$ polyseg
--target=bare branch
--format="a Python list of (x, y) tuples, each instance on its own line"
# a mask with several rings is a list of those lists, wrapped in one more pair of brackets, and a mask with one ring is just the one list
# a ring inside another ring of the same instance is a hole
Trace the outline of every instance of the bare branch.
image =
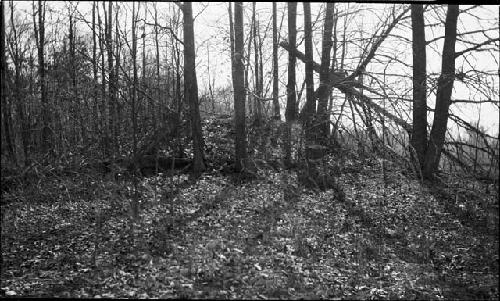
[[(355, 86), (366, 89), (367, 87), (346, 78), (344, 73), (332, 69), (330, 72), (330, 83), (328, 87), (328, 91), (334, 88), (338, 89), (343, 93), (350, 95), (352, 95), (356, 97), (376, 111), (376, 112), (385, 116), (392, 120), (397, 124), (402, 127), (408, 132), (411, 132), (412, 128), (410, 124), (381, 107), (377, 104), (369, 97), (356, 90)], [(280, 43), (281, 47), (290, 52), (303, 62), (305, 61), (305, 55), (300, 51), (295, 48), (292, 48), (284, 41)], [(320, 65), (316, 62), (313, 61), (313, 68), (315, 72), (320, 73)], [(317, 95), (317, 89), (315, 93)]]
[(171, 27), (167, 26), (163, 26), (156, 23), (145, 22), (146, 25), (155, 26), (159, 27), (160, 29), (169, 31), (170, 33), (174, 38), (176, 40), (183, 45), (184, 45), (184, 42), (179, 38), (178, 37), (175, 33)]
[(456, 58), (466, 53), (471, 51), (476, 50), (481, 47), (498, 41), (500, 40), (500, 38), (495, 38), (497, 39), (490, 39), (476, 45), (472, 47), (466, 49), (462, 51), (458, 52), (455, 53), (455, 58)]
[(365, 59), (359, 65), (355, 71), (345, 79), (352, 80), (363, 72), (368, 64), (374, 56), (379, 47), (389, 34), (392, 30), (405, 15), (410, 10), (410, 6), (407, 6), (398, 16), (394, 18), (394, 19), (384, 32), (383, 32), (379, 38), (373, 45)]

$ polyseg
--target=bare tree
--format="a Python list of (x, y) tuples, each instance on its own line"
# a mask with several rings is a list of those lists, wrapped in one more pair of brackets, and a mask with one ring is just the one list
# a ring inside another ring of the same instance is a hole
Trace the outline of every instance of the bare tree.
[(193, 151), (194, 155), (193, 162), (193, 171), (195, 175), (199, 175), (205, 168), (203, 151), (204, 147), (204, 142), (202, 134), (201, 122), (198, 99), (198, 88), (196, 74), (194, 31), (193, 17), (192, 12), (192, 2), (186, 2), (183, 4), (184, 22), (184, 96), (190, 107), (191, 123), (191, 128), (193, 140)]
[(136, 6), (134, 2), (132, 4), (132, 46), (131, 51), (133, 74), (132, 94), (131, 101), (131, 113), (132, 125), (133, 147), (133, 153), (135, 157), (137, 154), (137, 95), (138, 81), (137, 58), (137, 32), (136, 28), (137, 26), (137, 22), (138, 12), (136, 12)]
[(5, 31), (5, 21), (4, 4), (4, 0), (1, 3), (1, 15), (2, 19), (0, 32), (1, 46), (2, 55), (1, 60), (1, 89), (2, 117), (4, 125), (5, 139), (9, 155), (15, 164), (17, 163), (14, 146), (14, 140), (12, 130), (11, 100), (7, 98), (7, 71), (6, 54)]
[[(296, 57), (291, 53), (288, 54), (288, 71), (287, 94), (287, 104), (285, 114), (286, 122), (284, 140), (284, 163), (286, 167), (290, 167), (292, 163), (291, 152), (291, 124), (296, 118), (296, 93), (295, 89), (296, 81), (296, 76), (295, 72), (296, 64)], [(296, 26), (297, 4), (296, 2), (288, 2), (288, 42), (294, 49), (296, 46), (296, 37), (297, 31)]]
[(109, 133), (109, 115), (107, 114), (106, 97), (106, 84), (105, 77), (106, 79), (105, 64), (105, 29), (103, 26), (99, 10), (97, 10), (98, 14), (99, 40), (100, 57), (101, 63), (100, 65), (101, 81), (101, 127), (102, 137), (101, 141), (103, 154), (103, 157), (107, 158), (110, 152)]
[(413, 65), (413, 130), (411, 136), (411, 144), (415, 150), (419, 170), (423, 167), (427, 142), (427, 114), (426, 87), (427, 83), (426, 78), (426, 52), (425, 29), (423, 10), (423, 5), (419, 4), (411, 4), (412, 33)]
[[(306, 102), (304, 106), (302, 119), (305, 121), (306, 127), (306, 131), (312, 126), (311, 122), (313, 117), (316, 112), (316, 101), (314, 93), (313, 60), (313, 54), (312, 31), (311, 16), (310, 3), (304, 1), (303, 5), (304, 13), (304, 29), (305, 51), (305, 71), (306, 93)], [(308, 137), (310, 136), (306, 134)]]
[[(291, 121), (295, 120), (296, 116), (296, 94), (295, 87), (296, 83), (295, 74), (296, 57), (291, 53), (289, 53), (288, 60), (288, 72), (287, 95), (287, 104), (285, 116), (287, 121)], [(288, 42), (294, 49), (296, 46), (296, 37), (297, 33), (296, 26), (297, 4), (296, 2), (288, 2)]]
[(230, 38), (229, 36), (230, 47), (231, 63), (232, 77), (234, 78), (235, 67), (234, 58), (234, 25), (232, 13), (232, 2), (228, 2), (228, 6), (229, 24), (229, 32)]
[[(158, 16), (157, 3), (155, 3), (154, 6), (154, 20), (155, 24), (154, 29), (155, 43), (156, 57), (155, 55), (156, 61), (155, 67), (156, 75), (156, 97), (159, 101), (161, 98), (161, 94), (160, 89), (161, 91), (160, 78), (160, 54), (159, 35)], [(160, 121), (162, 116), (165, 112), (164, 103), (165, 102), (161, 101), (159, 103), (159, 110), (155, 112), (159, 115), (157, 115), (157, 120)], [(156, 127), (156, 122), (155, 125)]]
[(457, 20), (459, 13), (459, 5), (449, 5), (445, 23), (445, 37), (442, 55), (442, 62), (441, 73), (438, 82), (436, 101), (436, 106), (434, 114), (434, 119), (430, 134), (427, 148), (425, 156), (425, 160), (423, 172), (424, 177), (429, 178), (435, 173), (438, 167), (447, 129), (448, 118), (449, 114), (449, 107), (451, 103), (451, 97), (455, 73), (455, 51)]
[(332, 31), (334, 22), (333, 18), (334, 10), (334, 3), (328, 2), (326, 7), (322, 41), (322, 52), (320, 70), (320, 84), (317, 92), (318, 98), (317, 116), (316, 121), (319, 125), (318, 131), (319, 137), (323, 145), (326, 145), (327, 138), (329, 134), (329, 128), (330, 124), (329, 121), (330, 115), (327, 110), (328, 106), (328, 98), (330, 94), (329, 85), (330, 87), (330, 54), (332, 46)]
[(106, 38), (106, 42), (108, 69), (108, 97), (109, 129), (112, 136), (111, 143), (111, 152), (113, 157), (115, 157), (117, 153), (118, 142), (117, 140), (116, 113), (116, 86), (117, 84), (115, 80), (113, 64), (114, 64), (112, 32), (113, 32), (113, 2), (109, 0), (108, 5), (108, 15), (105, 24)]
[(278, 45), (277, 22), (277, 11), (276, 2), (272, 2), (273, 34), (273, 103), (274, 115), (275, 119), (280, 119), (280, 111), (279, 96), (278, 73), (279, 69), (278, 62)]
[(261, 73), (259, 57), (259, 33), (258, 22), (255, 11), (256, 7), (256, 3), (252, 1), (252, 9), (253, 29), (254, 51), (254, 91), (254, 105), (255, 111), (254, 113), (256, 124), (260, 124), (262, 116), (262, 110), (261, 101), (262, 95), (261, 79), (260, 77)]
[(94, 124), (94, 132), (97, 133), (99, 129), (99, 125), (98, 102), (98, 83), (97, 85), (98, 79), (98, 68), (97, 61), (98, 63), (97, 52), (97, 43), (96, 39), (97, 35), (96, 28), (96, 1), (93, 1), (92, 6), (92, 60), (93, 80), (94, 84), (93, 95), (94, 101), (93, 106)]
[(235, 114), (234, 119), (236, 132), (235, 143), (235, 168), (237, 171), (241, 171), (246, 167), (247, 147), (245, 121), (245, 81), (243, 77), (244, 73), (243, 56), (244, 51), (243, 10), (243, 2), (235, 2), (234, 25), (234, 55), (232, 59), (232, 62), (234, 66), (233, 80), (234, 98), (234, 108)]
[(47, 95), (46, 83), (45, 60), (45, 17), (46, 5), (40, 0), (38, 2), (38, 24), (35, 20), (34, 26), (38, 52), (38, 64), (39, 82), (41, 94), (42, 116), (42, 149), (44, 152), (52, 150), (52, 131), (50, 128), (50, 110)]
[[(21, 139), (24, 158), (24, 165), (29, 165), (29, 154), (28, 150), (29, 142), (29, 127), (26, 115), (26, 103), (22, 87), (21, 79), (22, 77), (22, 63), (25, 58), (20, 44), (21, 37), (24, 31), (18, 31), (14, 21), (14, 4), (12, 0), (10, 3), (10, 17), (11, 37), (9, 40), (9, 52), (14, 65), (14, 81), (12, 86), (6, 86), (5, 89), (2, 89), (3, 93), (7, 93), (7, 87), (12, 99), (15, 103), (15, 106), (21, 126)], [(12, 124), (12, 120), (9, 120), (9, 114), (3, 117), (5, 122)], [(15, 133), (12, 133), (12, 139), (13, 147), (15, 144)], [(6, 103), (4, 108), (7, 113), (8, 111), (10, 103)], [(7, 62), (4, 61), (5, 66), (3, 71), (7, 73)], [(31, 63), (34, 60), (30, 60)], [(30, 81), (31, 84), (34, 81)], [(4, 79), (6, 81), (5, 76)]]

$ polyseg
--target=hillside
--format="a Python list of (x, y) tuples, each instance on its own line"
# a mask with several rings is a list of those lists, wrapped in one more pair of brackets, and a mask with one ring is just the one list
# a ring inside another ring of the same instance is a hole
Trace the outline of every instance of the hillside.
[[(196, 180), (177, 170), (136, 180), (138, 195), (133, 194), (134, 181), (113, 179), (81, 173), (63, 177), (52, 176), (2, 194), (2, 295), (34, 297), (208, 298), (367, 299), (498, 299), (498, 188), (457, 176), (443, 177), (441, 184), (421, 183), (399, 164), (385, 160), (384, 169), (375, 155), (361, 157), (351, 150), (344, 148), (338, 154), (329, 156), (329, 164), (336, 164), (338, 171), (336, 179), (344, 194), (342, 199), (334, 189), (323, 191), (304, 188), (297, 179), (297, 171), (259, 167), (253, 177), (243, 178), (229, 171), (209, 170)], [(231, 142), (230, 126), (222, 121), (212, 120), (204, 127), (208, 145), (213, 147), (209, 160), (222, 160), (225, 150), (221, 138)], [(140, 210), (135, 218), (130, 206), (134, 197), (140, 199)]]

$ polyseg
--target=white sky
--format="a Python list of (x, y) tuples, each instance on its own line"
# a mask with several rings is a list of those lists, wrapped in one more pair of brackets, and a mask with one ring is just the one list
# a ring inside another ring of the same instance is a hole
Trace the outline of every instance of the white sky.
[[(197, 75), (201, 94), (208, 86), (207, 65), (208, 48), (210, 52), (210, 77), (215, 80), (216, 87), (231, 86), (229, 54), (227, 2), (211, 3), (193, 3), (193, 12), (195, 18), (195, 40), (197, 48)], [(347, 69), (356, 68), (361, 53), (358, 38), (368, 38), (379, 28), (378, 24), (386, 20), (392, 4), (337, 3), (336, 7), (341, 13), (346, 11), (348, 5), (351, 10), (360, 9), (358, 13), (347, 20), (348, 50), (346, 54)], [(498, 101), (498, 64), (499, 60), (498, 51), (491, 53), (483, 52), (458, 58), (456, 62), (456, 68), (465, 72), (475, 69), (494, 74), (494, 76), (483, 76), (482, 82), (488, 82), (490, 90), (481, 94), (477, 89), (472, 89), (456, 81), (454, 87), (452, 99), (483, 100), (488, 97)], [(381, 46), (379, 50), (381, 62), (372, 61), (366, 70), (372, 72), (381, 72), (385, 69), (388, 74), (411, 75), (412, 54), (410, 42), (404, 42), (390, 36)], [(482, 34), (469, 35), (465, 38), (479, 43), (489, 38), (498, 38), (498, 6), (481, 6), (467, 13), (459, 14), (458, 33), (479, 29), (497, 28), (487, 32), (487, 37)], [(480, 115), (481, 124), (491, 134), (498, 133), (499, 119), (498, 107), (487, 104), (480, 105), (453, 105), (450, 110), (474, 124)], [(264, 88), (268, 87), (270, 80), (272, 47), (271, 16), (271, 3), (257, 2), (257, 11), (262, 36), (268, 26), (268, 31), (264, 40)], [(65, 17), (69, 2), (48, 2), (50, 8), (63, 12), (47, 22), (54, 24), (52, 33), (58, 36), (67, 35)], [(427, 73), (438, 74), (441, 66), (442, 39), (427, 46)], [(321, 30), (323, 25), (322, 12), (324, 5), (320, 3), (311, 3), (312, 17), (313, 23), (318, 19), (317, 23), (313, 25), (315, 30), (314, 41), (316, 45), (315, 60), (319, 62), (320, 54)], [(397, 76), (387, 76), (385, 81), (390, 82), (396, 96), (411, 98), (411, 81)], [(131, 2), (119, 3), (122, 10), (120, 26), (130, 32)], [(278, 1), (278, 27), (282, 18), (281, 39), (287, 38), (286, 3)], [(157, 3), (159, 19), (163, 26), (172, 14), (172, 3)], [(281, 93), (285, 92), (287, 54), (280, 48), (280, 67)], [(391, 32), (411, 40), (410, 19), (408, 17)], [(445, 33), (443, 24), (426, 27), (426, 37), (428, 41)], [(440, 7), (438, 16), (435, 12), (425, 12), (426, 24), (435, 24), (440, 17), (444, 19), (446, 7)], [(91, 21), (91, 2), (80, 1), (72, 4), (78, 3), (78, 11), (84, 15), (87, 21)], [(26, 22), (31, 22), (31, 2), (14, 2), (17, 10), (26, 10), (29, 14), (23, 14)], [(298, 29), (298, 42), (302, 39), (303, 20), (302, 3), (298, 3), (297, 25)], [(251, 20), (251, 3), (246, 2), (244, 11), (245, 39), (248, 34), (248, 27)], [(303, 77), (303, 64), (298, 61), (297, 68), (297, 85), (301, 88)], [(455, 49), (459, 51), (472, 45), (458, 41)], [(6, 11), (7, 32), (9, 30), (10, 12), (7, 4)], [(82, 32), (89, 33), (88, 25), (82, 23), (78, 24)], [(338, 35), (342, 36), (343, 17), (338, 22)], [(382, 55), (395, 57), (409, 66), (390, 60)], [(435, 95), (430, 95), (428, 99), (429, 105), (433, 108)], [(153, 46), (153, 34), (146, 44)], [(498, 49), (498, 42), (487, 47)], [(154, 4), (150, 1), (147, 6), (152, 10)], [(298, 47), (303, 51), (304, 46), (302, 42)], [(148, 21), (154, 22), (150, 14)], [(139, 13), (143, 16), (143, 6)], [(253, 62), (253, 49), (250, 60)], [(151, 56), (155, 53), (151, 47)], [(139, 34), (142, 31), (139, 23)], [(49, 28), (47, 35), (52, 34)], [(249, 87), (253, 86), (252, 78)], [(146, 2), (140, 2), (142, 7)], [(461, 9), (468, 7), (460, 5)]]

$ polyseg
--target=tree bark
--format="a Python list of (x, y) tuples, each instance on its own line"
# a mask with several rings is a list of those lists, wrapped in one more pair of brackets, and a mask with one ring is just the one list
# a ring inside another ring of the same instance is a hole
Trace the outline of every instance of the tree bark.
[[(11, 2), (11, 17), (10, 19), (13, 38), (12, 55), (15, 70), (14, 85), (12, 88), (13, 94), (14, 92), (13, 98), (16, 104), (16, 110), (19, 115), (19, 119), (21, 124), (21, 138), (24, 157), (24, 166), (26, 166), (30, 163), (28, 147), (29, 147), (29, 124), (26, 117), (26, 107), (24, 103), (24, 99), (21, 87), (22, 87), (21, 81), (22, 65), (22, 61), (21, 52), (18, 39), (18, 35), (16, 27), (14, 23), (14, 11), (13, 2)], [(30, 88), (33, 81), (30, 78)], [(31, 68), (34, 64), (30, 64)], [(30, 75), (34, 73), (30, 71)], [(29, 62), (32, 62), (31, 57)], [(7, 65), (4, 70), (7, 70)]]
[(273, 100), (274, 118), (278, 120), (280, 119), (280, 113), (279, 94), (278, 71), (279, 67), (278, 66), (278, 46), (277, 23), (277, 11), (276, 2), (272, 2), (273, 34), (273, 58), (272, 56), (273, 64)]
[(253, 116), (253, 102), (251, 99), (251, 94), (247, 92), (249, 92), (249, 77), (248, 73), (249, 73), (251, 58), (250, 60), (251, 51), (251, 47), (253, 39), (252, 31), (253, 27), (253, 25), (255, 22), (255, 18), (252, 16), (250, 27), (249, 36), (249, 41), (247, 45), (246, 61), (245, 70), (245, 88), (246, 104), (248, 107), (248, 112), (249, 116)]
[(97, 80), (98, 82), (97, 50), (97, 46), (96, 35), (97, 37), (96, 28), (96, 1), (93, 1), (92, 8), (92, 40), (93, 44), (92, 49), (92, 65), (94, 86), (93, 93), (94, 102), (93, 105), (93, 113), (94, 119), (93, 117), (94, 127), (94, 133), (97, 134), (99, 129), (99, 125), (98, 120), (99, 120), (98, 107), (98, 87)]
[(38, 64), (39, 62), (38, 70), (40, 78), (41, 103), (42, 105), (42, 122), (43, 126), (42, 131), (42, 151), (46, 152), (51, 150), (52, 146), (51, 140), (52, 132), (50, 128), (50, 112), (47, 95), (46, 82), (45, 62), (44, 57), (45, 35), (45, 27), (44, 23), (45, 19), (45, 8), (41, 0), (38, 0), (38, 32), (35, 25), (35, 31), (37, 31), (38, 41)]
[(196, 72), (194, 32), (194, 28), (191, 2), (184, 2), (183, 6), (184, 20), (184, 95), (187, 102), (189, 103), (191, 119), (191, 123), (193, 142), (193, 151), (194, 155), (193, 162), (193, 171), (195, 175), (199, 175), (205, 169), (203, 149), (204, 149), (204, 143), (202, 133), (201, 122), (198, 99), (198, 90)]
[(5, 38), (5, 21), (4, 4), (4, 1), (1, 2), (1, 19), (2, 17), (0, 33), (2, 57), (1, 58), (2, 67), (1, 70), (1, 93), (2, 113), (2, 117), (4, 124), (5, 141), (7, 146), (8, 153), (12, 161), (17, 165), (16, 155), (15, 154), (14, 141), (12, 129), (11, 101), (7, 96), (7, 77), (6, 79), (7, 71), (6, 53)]
[[(120, 62), (121, 58), (120, 53), (122, 46), (120, 39), (119, 28), (119, 22), (115, 22), (115, 38), (116, 36), (115, 51), (116, 56), (115, 60), (114, 83), (115, 88), (114, 92), (115, 96), (114, 95), (115, 103), (115, 127), (114, 129), (117, 142), (117, 150), (120, 154), (120, 142), (119, 144), (120, 139), (122, 119), (122, 107), (119, 102), (119, 96), (118, 89), (120, 77), (119, 74), (119, 70), (121, 69)], [(119, 6), (115, 11), (115, 20), (118, 20)]]
[(322, 46), (322, 53), (320, 69), (320, 85), (317, 92), (318, 98), (318, 102), (316, 123), (318, 124), (318, 133), (322, 144), (326, 145), (327, 138), (329, 134), (329, 112), (327, 111), (328, 105), (328, 99), (330, 92), (329, 86), (330, 86), (329, 72), (330, 60), (330, 54), (332, 46), (332, 31), (334, 22), (333, 18), (334, 8), (334, 4), (330, 2), (327, 4), (323, 31)]
[[(287, 95), (287, 105), (285, 115), (287, 123), (296, 119), (296, 90), (295, 92), (296, 78), (295, 70), (296, 62), (296, 57), (291, 53), (289, 53), (288, 60), (288, 72)], [(296, 36), (297, 32), (296, 28), (297, 2), (288, 2), (288, 35), (289, 45), (294, 48), (296, 47)]]
[(451, 103), (451, 97), (455, 73), (455, 48), (456, 38), (457, 20), (459, 13), (459, 5), (449, 5), (445, 23), (445, 37), (442, 56), (442, 63), (441, 74), (438, 80), (438, 84), (436, 100), (436, 105), (434, 115), (434, 119), (425, 156), (425, 160), (423, 174), (425, 178), (432, 178), (433, 174), (437, 171), (439, 164), (440, 158), (444, 143), (449, 113), (449, 107)]
[(262, 112), (261, 107), (261, 102), (260, 100), (261, 96), (260, 77), (259, 58), (258, 27), (258, 22), (256, 19), (255, 8), (256, 10), (256, 3), (252, 2), (253, 29), (254, 51), (254, 90), (255, 96), (253, 97), (254, 101), (254, 106), (255, 110), (254, 113), (256, 124), (260, 124)]
[(411, 136), (411, 144), (415, 151), (418, 162), (418, 166), (421, 170), (424, 163), (427, 144), (427, 115), (426, 86), (426, 47), (423, 8), (423, 4), (411, 4), (412, 35), (413, 65), (413, 130)]
[(106, 85), (105, 62), (105, 54), (104, 39), (105, 33), (102, 29), (102, 23), (99, 11), (98, 9), (99, 38), (99, 42), (101, 65), (101, 123), (102, 141), (101, 139), (103, 153), (103, 157), (108, 158), (109, 154), (109, 127), (107, 110), (106, 105)]
[[(145, 42), (146, 34), (146, 29), (147, 7), (147, 2), (144, 2), (144, 11), (143, 30), (142, 37), (141, 35), (142, 41), (142, 58), (141, 87), (147, 92), (146, 71), (146, 46)], [(151, 125), (154, 126), (154, 115), (152, 115), (153, 111), (150, 106), (154, 105), (147, 100), (144, 104), (144, 118), (144, 124), (147, 129), (148, 125), (148, 121), (152, 120), (151, 121)]]
[(109, 97), (108, 101), (109, 117), (109, 129), (112, 136), (111, 145), (111, 151), (113, 157), (117, 154), (117, 133), (115, 123), (116, 114), (115, 113), (115, 95), (116, 85), (114, 77), (114, 72), (113, 63), (114, 65), (112, 34), (113, 30), (112, 7), (112, 1), (108, 1), (108, 16), (106, 24), (106, 44), (108, 59), (108, 89)]
[[(291, 53), (288, 54), (288, 71), (287, 94), (287, 104), (285, 112), (285, 118), (286, 120), (284, 136), (284, 164), (288, 169), (292, 164), (292, 158), (291, 151), (292, 145), (291, 138), (291, 124), (296, 118), (296, 92), (295, 88), (296, 84), (296, 75), (295, 71), (296, 63), (296, 57)], [(296, 27), (297, 2), (288, 2), (288, 42), (294, 49), (296, 46), (296, 36), (297, 32)]]
[(229, 31), (230, 36), (229, 40), (230, 42), (230, 46), (231, 64), (232, 78), (234, 78), (235, 67), (234, 58), (234, 26), (232, 12), (232, 2), (228, 2), (228, 9), (229, 21), (230, 33)]
[(137, 58), (137, 34), (136, 29), (138, 12), (136, 12), (136, 8), (135, 3), (132, 3), (133, 8), (132, 9), (132, 47), (131, 52), (133, 72), (133, 83), (132, 87), (131, 108), (132, 129), (133, 153), (135, 157), (137, 154), (137, 87), (138, 81)]
[[(154, 20), (155, 24), (154, 28), (155, 32), (155, 38), (156, 62), (155, 66), (156, 72), (156, 97), (160, 103), (158, 104), (159, 108), (160, 109), (153, 113), (158, 115), (157, 116), (156, 118), (160, 124), (162, 116), (164, 114), (164, 110), (163, 101), (161, 101), (162, 98), (160, 94), (160, 88), (161, 90), (160, 81), (160, 56), (159, 43), (158, 18), (157, 5), (155, 2), (154, 9)], [(155, 131), (157, 126), (155, 122)], [(167, 93), (168, 95), (168, 90)]]
[(245, 79), (243, 78), (244, 70), (243, 60), (244, 44), (243, 19), (243, 2), (235, 2), (234, 39), (235, 42), (234, 47), (234, 57), (231, 59), (234, 65), (233, 84), (234, 94), (235, 126), (236, 133), (235, 144), (235, 153), (236, 157), (235, 168), (237, 171), (241, 171), (245, 168), (247, 155), (246, 150), (247, 147), (246, 142), (245, 113)]
[(303, 119), (306, 126), (306, 136), (310, 136), (307, 133), (308, 129), (312, 126), (312, 118), (316, 112), (316, 101), (314, 93), (313, 60), (312, 28), (310, 2), (303, 2), (304, 18), (304, 28), (305, 50), (305, 71), (306, 93), (306, 102), (304, 106), (302, 119)]

